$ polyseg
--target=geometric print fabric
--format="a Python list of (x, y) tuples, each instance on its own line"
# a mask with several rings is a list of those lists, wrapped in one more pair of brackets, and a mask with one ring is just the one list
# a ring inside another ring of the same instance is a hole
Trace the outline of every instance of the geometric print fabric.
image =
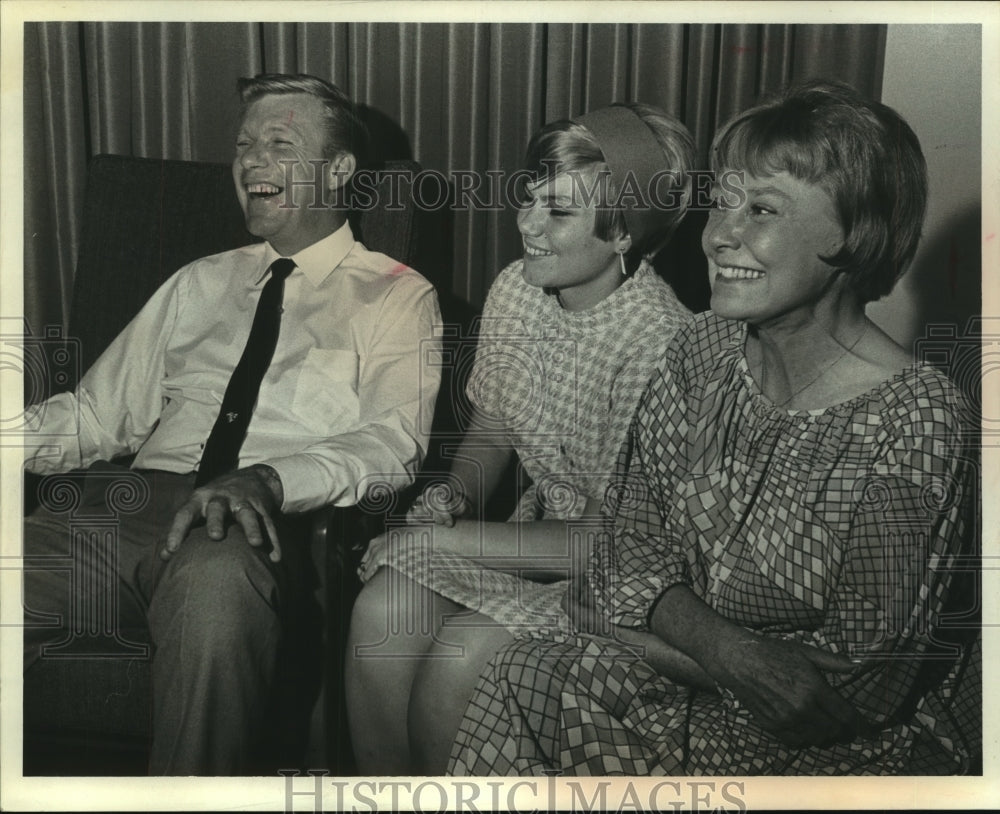
[[(582, 634), (517, 641), (498, 654), (482, 675), (452, 751), (451, 771), (461, 774), (532, 773), (552, 769), (589, 774), (750, 774), (895, 773), (907, 771), (918, 745), (933, 741), (939, 765), (954, 773), (967, 764), (971, 753), (945, 707), (958, 662), (934, 629), (949, 600), (955, 557), (973, 553), (975, 529), (967, 522), (976, 493), (968, 463), (961, 455), (963, 434), (957, 393), (942, 373), (914, 364), (873, 390), (824, 410), (792, 411), (776, 408), (757, 388), (743, 356), (746, 326), (703, 313), (680, 331), (640, 402), (604, 506), (615, 527), (610, 541), (594, 548), (589, 576), (599, 604), (615, 624), (643, 629), (654, 601), (671, 585), (684, 583), (720, 614), (763, 635), (803, 642), (861, 659), (856, 672), (824, 676), (872, 724), (872, 736), (825, 748), (791, 749), (759, 728), (731, 694), (694, 693), (656, 674), (618, 645)], [(581, 709), (596, 740), (580, 738)]]

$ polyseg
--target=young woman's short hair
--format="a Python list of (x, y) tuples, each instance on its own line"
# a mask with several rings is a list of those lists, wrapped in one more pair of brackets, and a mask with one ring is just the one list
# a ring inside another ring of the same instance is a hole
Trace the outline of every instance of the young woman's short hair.
[[(649, 128), (662, 151), (662, 167), (671, 174), (659, 180), (655, 194), (658, 201), (669, 204), (663, 207), (662, 227), (632, 246), (626, 255), (626, 264), (633, 273), (642, 256), (653, 253), (665, 244), (686, 213), (690, 198), (690, 175), (695, 159), (695, 146), (690, 133), (681, 122), (658, 108), (640, 103), (629, 103), (623, 105), (634, 112)], [(531, 138), (526, 152), (525, 169), (535, 182), (549, 180), (562, 173), (576, 171), (606, 172), (608, 168), (604, 154), (594, 135), (583, 125), (567, 120), (558, 120), (543, 127)], [(598, 187), (594, 201), (597, 207), (594, 235), (602, 240), (611, 240), (628, 232), (622, 208), (607, 204), (618, 199), (619, 192), (613, 181)]]
[(241, 115), (245, 115), (247, 108), (255, 101), (266, 95), (296, 94), (303, 93), (317, 98), (324, 106), (326, 114), (325, 158), (333, 159), (345, 151), (353, 155), (358, 167), (364, 166), (368, 152), (369, 134), (352, 101), (335, 85), (323, 79), (307, 74), (261, 74), (251, 78), (240, 78), (237, 85), (242, 105)]
[(823, 259), (846, 272), (862, 302), (874, 301), (889, 293), (914, 256), (920, 235), (927, 201), (926, 166), (917, 137), (902, 117), (889, 107), (867, 99), (845, 83), (811, 79), (791, 86), (776, 98), (741, 113), (720, 129), (710, 151), (713, 171), (738, 170), (758, 177), (785, 171), (798, 179), (821, 186), (833, 200), (844, 232), (844, 245), (835, 256)]

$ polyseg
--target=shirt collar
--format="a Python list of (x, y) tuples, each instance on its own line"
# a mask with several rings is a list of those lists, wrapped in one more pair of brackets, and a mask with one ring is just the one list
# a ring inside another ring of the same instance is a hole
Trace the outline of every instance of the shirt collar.
[[(301, 271), (314, 287), (319, 286), (341, 263), (355, 246), (355, 239), (349, 223), (345, 222), (339, 229), (291, 256), (296, 265), (296, 270)], [(256, 284), (261, 284), (271, 264), (280, 256), (270, 244), (266, 244), (264, 270)]]

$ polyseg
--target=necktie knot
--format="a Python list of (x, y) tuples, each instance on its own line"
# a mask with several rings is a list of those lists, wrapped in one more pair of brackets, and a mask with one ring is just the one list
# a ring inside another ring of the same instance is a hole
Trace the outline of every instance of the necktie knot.
[(276, 278), (284, 281), (296, 266), (295, 262), (289, 258), (282, 257), (274, 261), (269, 268), (272, 278)]

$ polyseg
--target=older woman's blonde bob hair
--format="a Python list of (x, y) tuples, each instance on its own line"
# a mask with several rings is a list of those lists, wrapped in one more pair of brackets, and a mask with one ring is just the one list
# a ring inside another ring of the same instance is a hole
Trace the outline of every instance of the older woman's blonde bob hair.
[(835, 256), (821, 259), (846, 272), (862, 303), (876, 300), (888, 294), (913, 258), (919, 239), (927, 201), (926, 164), (916, 135), (898, 113), (883, 104), (868, 100), (848, 85), (833, 81), (812, 80), (793, 85), (776, 98), (739, 114), (718, 131), (711, 149), (712, 169), (717, 173), (729, 170), (743, 171), (758, 177), (785, 171), (798, 179), (820, 185), (832, 198), (845, 236), (843, 247)]

